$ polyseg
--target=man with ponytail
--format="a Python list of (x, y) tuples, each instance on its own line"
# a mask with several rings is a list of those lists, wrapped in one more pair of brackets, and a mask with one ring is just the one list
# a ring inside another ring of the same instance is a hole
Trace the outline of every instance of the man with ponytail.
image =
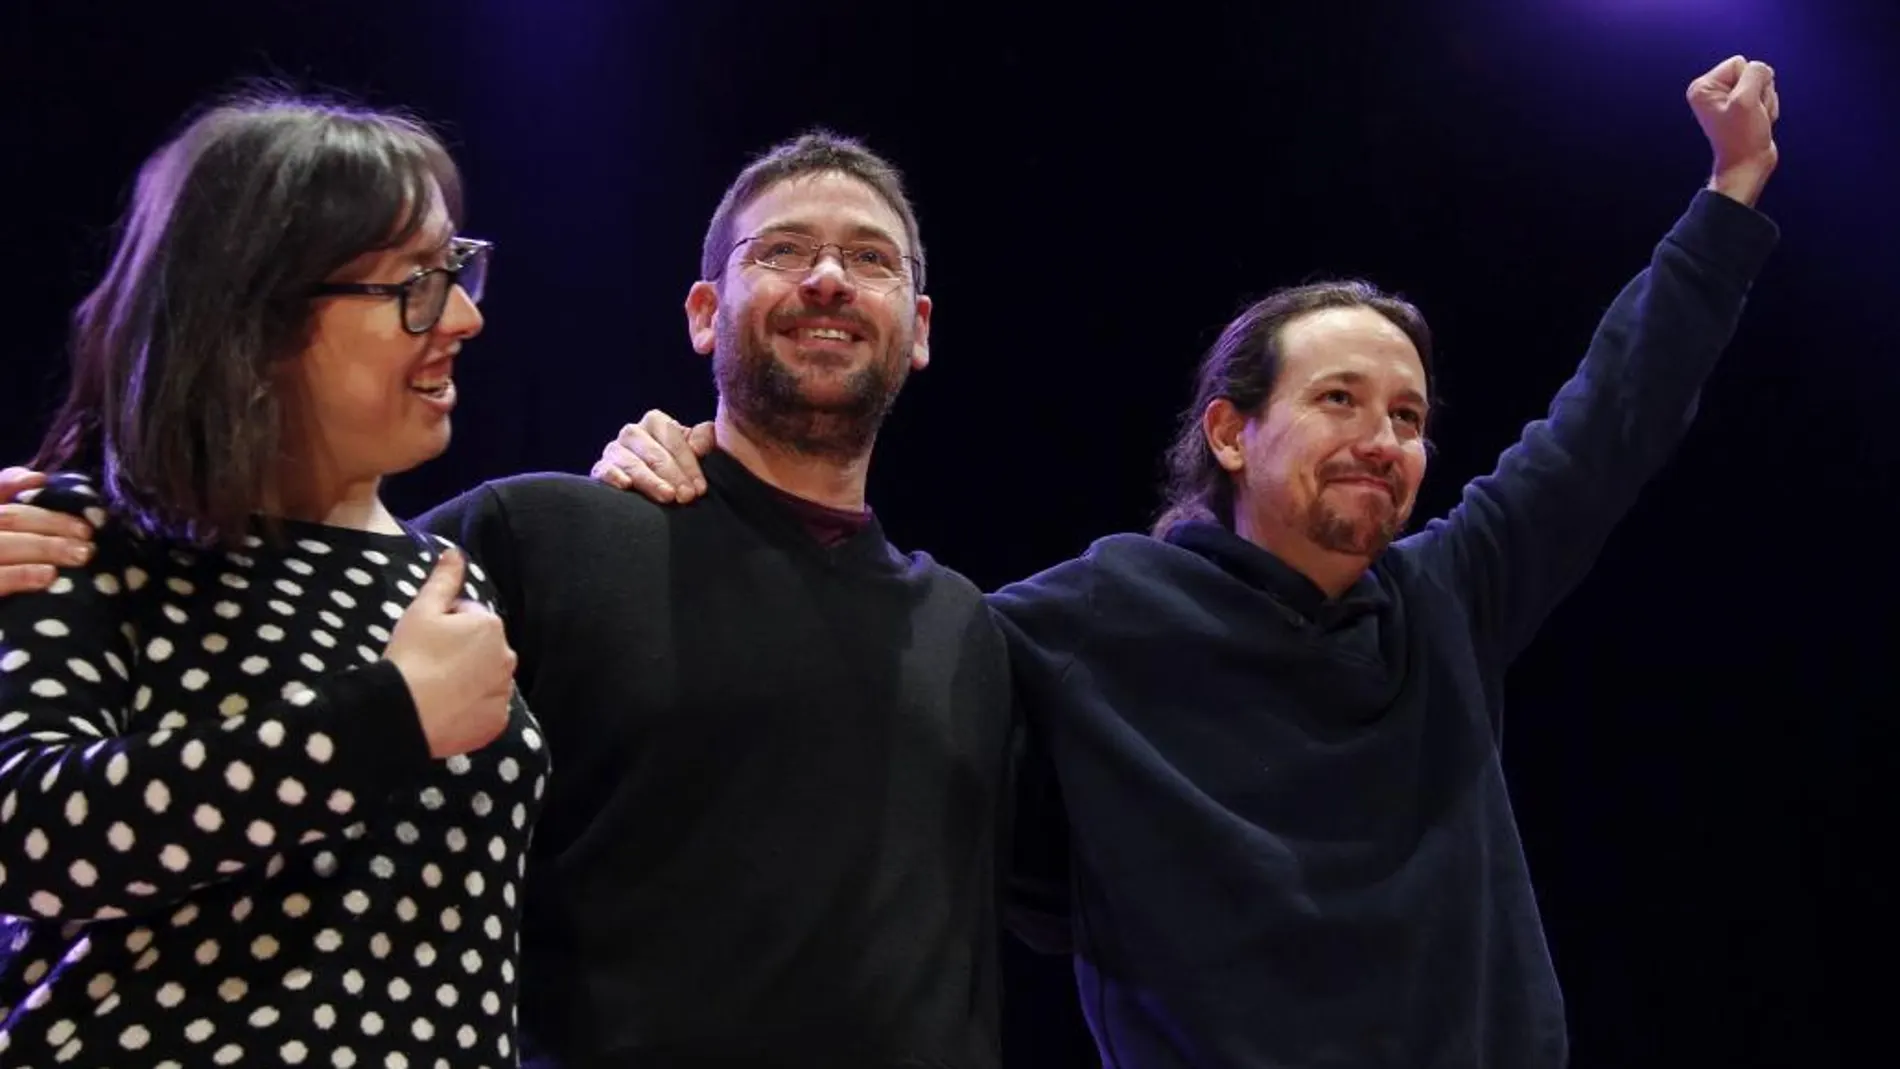
[(1693, 82), (1688, 99), (1715, 152), (1713, 177), (1607, 311), (1577, 372), (1488, 475), (1470, 482), (1452, 513), (1401, 539), (1426, 468), (1432, 360), (1431, 336), (1417, 308), (1361, 282), (1328, 282), (1275, 292), (1239, 316), (1207, 354), (1170, 460), (1169, 504), (1151, 536), (1107, 537), (1082, 556), (994, 594), (1042, 759), (1025, 767), (1026, 784), (1051, 776), (1066, 816), (1070, 927), (1084, 1009), (1107, 1064), (1126, 1067), (1475, 1066), (1556, 1069), (1568, 1062), (1565, 1015), (1499, 759), (1505, 671), (1561, 599), (1583, 578), (1605, 540), (1682, 437), (1778, 230), (1752, 208), (1775, 164), (1773, 71), (1736, 56)]

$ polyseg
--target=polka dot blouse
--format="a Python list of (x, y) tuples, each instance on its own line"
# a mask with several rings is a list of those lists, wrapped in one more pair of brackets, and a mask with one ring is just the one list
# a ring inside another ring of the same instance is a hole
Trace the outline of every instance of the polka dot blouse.
[[(518, 914), (527, 847), (550, 765), (536, 726), (517, 696), (507, 732), (480, 752), (431, 761), (406, 684), (381, 652), (444, 542), (288, 523), (280, 543), (249, 539), (240, 551), (191, 551), (141, 538), (108, 515), (85, 480), (61, 475), (34, 502), (87, 518), (98, 531), (91, 565), (62, 571), (51, 591), (0, 599), (0, 1066), (302, 1066), (420, 1069), (514, 1066)], [(470, 596), (493, 605), (481, 571), (470, 565)]]

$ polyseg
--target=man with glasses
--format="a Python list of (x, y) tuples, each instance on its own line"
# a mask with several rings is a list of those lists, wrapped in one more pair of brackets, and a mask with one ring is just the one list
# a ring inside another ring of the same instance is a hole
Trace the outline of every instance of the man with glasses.
[(918, 226), (895, 169), (854, 142), (819, 132), (777, 147), (743, 171), (714, 211), (684, 308), (692, 347), (712, 360), (719, 451), (704, 464), (708, 497), (696, 509), (671, 509), (572, 475), (533, 475), (491, 482), (432, 511), (423, 523), (465, 545), (495, 583), (519, 662), (518, 683), (547, 732), (555, 767), (526, 882), (522, 981), (524, 1050), (567, 1066), (669, 1065), (936, 1066), (982, 1069), (999, 1065), (996, 859), (1012, 707), (1003, 641), (974, 586), (923, 556), (894, 550), (865, 503), (865, 478), (876, 433), (908, 375), (927, 366), (930, 316)]

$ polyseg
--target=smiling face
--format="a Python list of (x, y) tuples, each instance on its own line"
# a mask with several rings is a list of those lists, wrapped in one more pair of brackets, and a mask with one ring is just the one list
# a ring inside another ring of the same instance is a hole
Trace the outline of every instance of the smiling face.
[[(888, 256), (901, 272), (904, 257), (910, 254), (901, 217), (868, 183), (837, 171), (820, 171), (791, 177), (769, 187), (734, 216), (734, 233), (754, 240), (732, 251), (720, 282), (697, 282), (687, 298), (689, 330), (698, 351), (711, 354), (722, 403), (749, 434), (799, 453), (849, 460), (865, 454), (909, 373), (927, 366), (931, 303), (904, 277), (887, 286), (852, 268)], [(783, 270), (767, 266), (774, 252), (800, 243), (826, 245), (807, 269)]]
[[(285, 369), (292, 379), (298, 437), (290, 447), (303, 466), (302, 475), (324, 485), (357, 483), (408, 470), (443, 453), (450, 440), (450, 414), (454, 407), (453, 364), (463, 342), (480, 332), (484, 320), (467, 293), (459, 285), (452, 288), (440, 319), (428, 332), (417, 336), (404, 330), (400, 302), (393, 297), (335, 296), (319, 300), (308, 345)], [(439, 196), (415, 236), (400, 247), (368, 253), (338, 273), (334, 281), (402, 283), (420, 269), (444, 265), (454, 227)]]
[(1235, 527), (1246, 537), (1296, 565), (1325, 557), (1346, 558), (1362, 568), (1386, 548), (1408, 521), (1426, 465), (1427, 380), (1417, 348), (1397, 325), (1369, 307), (1328, 308), (1303, 315), (1281, 327), (1279, 377), (1263, 410), (1249, 417), (1230, 412), (1228, 421), (1210, 420), (1210, 426), (1227, 430), (1209, 437), (1219, 463), (1238, 478)]

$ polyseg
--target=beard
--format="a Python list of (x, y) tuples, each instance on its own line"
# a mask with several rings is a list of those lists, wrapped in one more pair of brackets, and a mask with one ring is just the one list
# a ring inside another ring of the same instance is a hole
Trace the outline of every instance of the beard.
[[(740, 424), (761, 440), (802, 455), (838, 461), (856, 460), (868, 453), (908, 374), (909, 332), (898, 331), (866, 366), (844, 375), (836, 390), (820, 395), (808, 380), (836, 374), (825, 368), (797, 369), (780, 360), (774, 350), (772, 323), (799, 313), (769, 317), (766, 328), (742, 328), (723, 306), (716, 312), (713, 369), (718, 391)], [(823, 313), (837, 319), (838, 311)]]
[(1409, 517), (1409, 507), (1399, 506), (1399, 480), (1396, 472), (1322, 471), (1318, 474), (1322, 480), (1365, 474), (1383, 480), (1391, 490), (1391, 497), (1381, 496), (1352, 509), (1341, 509), (1322, 491), (1309, 507), (1305, 520), (1306, 535), (1318, 546), (1332, 552), (1371, 559), (1381, 554), (1400, 533)]
[(1382, 553), (1397, 536), (1404, 522), (1395, 510), (1386, 510), (1382, 517), (1349, 516), (1329, 506), (1315, 505), (1308, 518), (1307, 535), (1313, 542), (1328, 551), (1371, 559)]

